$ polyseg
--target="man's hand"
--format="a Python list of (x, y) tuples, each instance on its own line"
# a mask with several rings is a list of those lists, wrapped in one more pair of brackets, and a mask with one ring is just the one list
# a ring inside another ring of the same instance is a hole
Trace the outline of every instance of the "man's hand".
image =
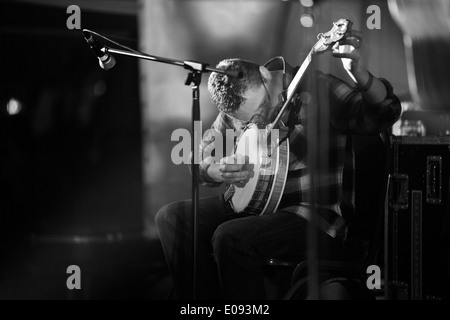
[(332, 54), (334, 57), (341, 58), (342, 63), (345, 69), (353, 80), (356, 82), (355, 76), (358, 72), (359, 74), (363, 68), (360, 63), (361, 57), (360, 51), (359, 49), (362, 41), (360, 36), (355, 35), (351, 35), (341, 41), (337, 42), (332, 48)]
[(350, 35), (337, 43), (332, 48), (332, 56), (340, 58), (345, 69), (354, 82), (360, 87), (365, 87), (369, 84), (364, 93), (364, 97), (365, 101), (374, 104), (381, 102), (387, 96), (386, 88), (380, 80), (376, 78), (372, 78), (373, 82), (370, 82), (370, 74), (362, 64), (361, 61), (360, 47), (362, 42), (362, 39), (359, 32), (353, 30)]
[(233, 155), (228, 157), (222, 158), (218, 164), (214, 164), (209, 167), (208, 171), (208, 175), (216, 181), (223, 182), (236, 185), (238, 187), (244, 187), (249, 180), (250, 176), (249, 171), (243, 170), (244, 166), (248, 161), (248, 157), (245, 157), (241, 155)]

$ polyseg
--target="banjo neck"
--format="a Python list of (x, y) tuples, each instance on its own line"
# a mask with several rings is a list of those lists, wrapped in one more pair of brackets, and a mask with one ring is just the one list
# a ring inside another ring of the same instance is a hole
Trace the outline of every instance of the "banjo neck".
[(276, 125), (284, 114), (291, 101), (294, 96), (297, 89), (309, 65), (312, 60), (314, 54), (326, 51), (333, 45), (343, 38), (348, 29), (351, 25), (351, 21), (345, 19), (341, 19), (338, 21), (333, 23), (333, 28), (325, 34), (321, 33), (317, 36), (319, 40), (316, 42), (308, 54), (293, 78), (286, 91), (286, 99), (276, 118), (271, 123), (266, 126), (267, 133), (270, 133), (271, 131)]
[(287, 93), (286, 100), (283, 105), (274, 121), (267, 125), (266, 129), (269, 133), (273, 129), (284, 114), (290, 102), (291, 101), (298, 86), (311, 61), (312, 61), (313, 49), (308, 54), (306, 58), (303, 62), (287, 89)]

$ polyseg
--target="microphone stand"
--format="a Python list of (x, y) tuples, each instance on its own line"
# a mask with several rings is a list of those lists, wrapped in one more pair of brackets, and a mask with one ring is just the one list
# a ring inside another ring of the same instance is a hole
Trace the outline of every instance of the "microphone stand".
[(191, 149), (192, 155), (191, 159), (192, 175), (192, 200), (193, 222), (193, 299), (196, 299), (197, 269), (197, 239), (198, 229), (199, 191), (199, 164), (197, 163), (199, 152), (199, 147), (196, 140), (195, 122), (200, 120), (200, 92), (199, 88), (203, 72), (216, 72), (236, 77), (243, 76), (237, 71), (228, 71), (210, 67), (205, 63), (193, 61), (184, 61), (155, 56), (135, 51), (133, 52), (110, 48), (105, 46), (100, 50), (106, 53), (115, 53), (127, 56), (164, 63), (180, 66), (188, 70), (188, 75), (184, 85), (192, 85), (192, 132), (193, 136), (191, 140)]

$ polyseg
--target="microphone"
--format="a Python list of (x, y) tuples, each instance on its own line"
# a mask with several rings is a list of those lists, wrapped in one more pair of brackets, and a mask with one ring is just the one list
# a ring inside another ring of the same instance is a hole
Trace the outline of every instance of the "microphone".
[(114, 67), (116, 63), (115, 59), (112, 55), (108, 53), (104, 46), (103, 46), (97, 41), (93, 38), (91, 33), (87, 31), (83, 30), (83, 34), (86, 41), (88, 43), (90, 47), (93, 52), (97, 57), (98, 58), (100, 67), (105, 70), (108, 70)]

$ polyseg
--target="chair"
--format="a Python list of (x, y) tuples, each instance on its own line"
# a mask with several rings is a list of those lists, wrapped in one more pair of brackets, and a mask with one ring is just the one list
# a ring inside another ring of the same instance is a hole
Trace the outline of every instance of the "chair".
[[(385, 132), (379, 136), (358, 137), (355, 143), (356, 169), (356, 214), (349, 229), (348, 237), (343, 247), (330, 253), (325, 257), (319, 257), (316, 270), (317, 274), (319, 299), (328, 300), (341, 300), (356, 299), (373, 300), (377, 298), (375, 291), (367, 289), (367, 267), (371, 265), (380, 265), (378, 260), (381, 244), (389, 168), (390, 144), (389, 134)], [(290, 274), (290, 282), (287, 291), (280, 297), (285, 300), (299, 300), (309, 299), (308, 290), (308, 284), (312, 275), (308, 271), (308, 261), (291, 262), (274, 259), (269, 259), (264, 263), (269, 269), (275, 267), (279, 270), (283, 269)]]

